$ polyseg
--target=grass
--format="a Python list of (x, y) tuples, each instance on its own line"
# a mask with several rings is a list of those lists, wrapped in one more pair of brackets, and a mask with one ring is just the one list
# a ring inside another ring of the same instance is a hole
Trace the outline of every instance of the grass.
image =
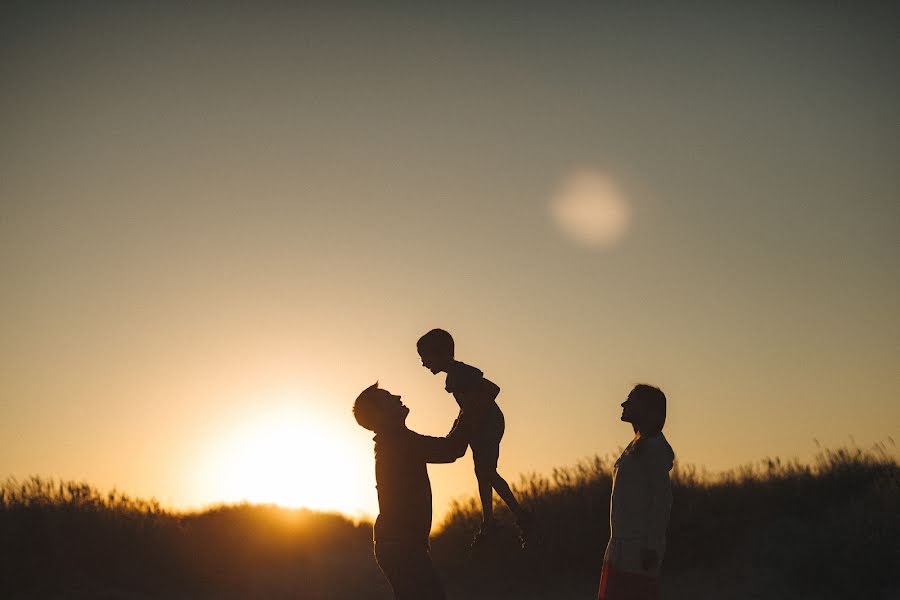
[(33, 477), (24, 481), (6, 480), (0, 488), (0, 597), (43, 598), (370, 598), (373, 590), (388, 590), (371, 558), (371, 524), (356, 524), (341, 515), (263, 505), (245, 504), (215, 507), (200, 513), (178, 514), (162, 509), (157, 502), (135, 499), (116, 492), (105, 494), (87, 484), (55, 481)]
[[(666, 598), (809, 598), (886, 597), (898, 588), (893, 572), (900, 559), (900, 467), (884, 444), (871, 449), (847, 448), (821, 451), (812, 464), (768, 459), (717, 475), (704, 474), (692, 467), (675, 466), (672, 476), (674, 501), (664, 568), (663, 592)], [(554, 599), (559, 580), (567, 582), (573, 597), (588, 598), (597, 591), (600, 559), (609, 536), (608, 515), (612, 460), (597, 457), (567, 469), (558, 469), (548, 477), (533, 475), (522, 480), (516, 488), (542, 522), (541, 543), (531, 552), (515, 552), (512, 530), (502, 544), (507, 550), (465, 560), (464, 545), (480, 514), (474, 501), (455, 505), (433, 543), (434, 555), (461, 598), (529, 597)]]
[[(87, 484), (35, 478), (0, 483), (0, 595), (6, 598), (390, 598), (390, 593), (371, 556), (371, 523), (354, 523), (341, 515), (247, 504), (216, 507), (199, 513), (172, 513), (153, 501), (137, 499), (115, 492), (103, 493)], [(811, 464), (769, 459), (714, 476), (678, 464), (673, 472), (674, 504), (664, 567), (664, 598), (889, 598), (900, 592), (893, 570), (900, 561), (900, 466), (885, 445), (866, 450), (855, 448), (823, 450)], [(490, 546), (471, 556), (467, 547), (481, 514), (474, 499), (455, 504), (432, 538), (433, 556), (452, 598), (471, 600), (483, 598), (594, 598), (600, 561), (608, 536), (608, 508), (611, 459), (597, 457), (571, 467), (522, 478), (515, 491), (540, 520), (540, 541), (526, 552), (517, 547), (511, 526)], [(500, 519), (511, 520), (503, 507), (496, 507)]]

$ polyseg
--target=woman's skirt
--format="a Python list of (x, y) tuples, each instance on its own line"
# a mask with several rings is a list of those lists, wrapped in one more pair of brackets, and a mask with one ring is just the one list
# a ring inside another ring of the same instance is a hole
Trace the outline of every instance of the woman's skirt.
[[(657, 600), (659, 596), (659, 564), (655, 565), (651, 570), (645, 570), (641, 564), (641, 550), (644, 544), (638, 539), (611, 538), (604, 555), (598, 599), (603, 600)], [(654, 548), (660, 561), (665, 551), (665, 546)]]
[(608, 562), (604, 561), (602, 569), (598, 596), (598, 600), (657, 600), (659, 596), (659, 578), (619, 570)]

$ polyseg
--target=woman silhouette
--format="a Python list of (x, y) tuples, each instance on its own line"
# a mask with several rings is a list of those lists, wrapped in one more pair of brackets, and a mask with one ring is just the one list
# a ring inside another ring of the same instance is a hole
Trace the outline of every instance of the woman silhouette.
[(639, 383), (630, 393), (623, 404), (621, 420), (632, 424), (635, 435), (614, 465), (610, 509), (610, 539), (604, 555), (598, 600), (656, 600), (659, 595), (659, 572), (665, 549), (665, 537), (672, 501), (669, 473), (673, 466), (674, 454), (662, 431), (666, 416), (666, 397), (659, 388)]

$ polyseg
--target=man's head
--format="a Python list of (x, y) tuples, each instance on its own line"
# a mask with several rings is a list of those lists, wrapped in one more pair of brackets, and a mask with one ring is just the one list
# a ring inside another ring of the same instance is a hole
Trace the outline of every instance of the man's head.
[(433, 329), (418, 339), (417, 348), (423, 366), (435, 374), (446, 370), (454, 358), (455, 346), (452, 336), (446, 331), (442, 329)]
[(666, 417), (666, 397), (660, 389), (646, 384), (638, 384), (632, 390), (625, 401), (621, 405), (623, 409), (621, 417), (622, 421), (632, 423), (636, 431), (640, 431), (642, 435), (652, 435), (661, 431), (665, 423)]
[(402, 427), (410, 410), (401, 401), (400, 396), (393, 395), (389, 391), (379, 388), (377, 382), (361, 392), (354, 403), (353, 414), (359, 425), (376, 433), (387, 430)]

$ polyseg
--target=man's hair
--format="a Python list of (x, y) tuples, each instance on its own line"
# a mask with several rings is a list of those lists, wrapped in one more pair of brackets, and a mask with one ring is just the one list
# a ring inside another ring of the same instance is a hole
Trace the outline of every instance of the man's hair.
[(418, 340), (417, 344), (417, 348), (420, 354), (424, 353), (429, 354), (439, 354), (448, 356), (452, 358), (455, 352), (455, 345), (452, 336), (446, 331), (442, 329), (432, 329)]
[(367, 430), (374, 431), (377, 424), (377, 417), (378, 409), (376, 401), (379, 396), (375, 393), (379, 390), (377, 381), (362, 391), (354, 402), (352, 412), (358, 424)]

